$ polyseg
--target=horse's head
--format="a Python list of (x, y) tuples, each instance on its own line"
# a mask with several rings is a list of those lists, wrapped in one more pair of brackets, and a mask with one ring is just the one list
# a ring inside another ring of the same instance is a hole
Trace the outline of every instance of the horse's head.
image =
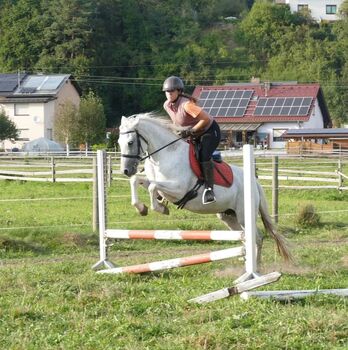
[(137, 172), (138, 165), (140, 161), (145, 154), (147, 147), (145, 139), (139, 134), (137, 130), (137, 126), (139, 122), (139, 117), (133, 116), (128, 118), (122, 117), (120, 128), (120, 135), (118, 141), (120, 147), (121, 153), (121, 172), (127, 176), (130, 177)]

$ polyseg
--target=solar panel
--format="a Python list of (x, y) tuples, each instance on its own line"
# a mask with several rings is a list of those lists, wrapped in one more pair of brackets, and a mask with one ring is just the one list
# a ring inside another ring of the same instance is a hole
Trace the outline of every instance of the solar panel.
[(56, 90), (62, 82), (66, 76), (64, 75), (58, 75), (56, 76), (48, 76), (46, 80), (44, 82), (40, 87), (39, 89), (42, 90)]
[(209, 114), (214, 117), (241, 117), (243, 116), (251, 98), (253, 91), (249, 90), (203, 90), (200, 95), (198, 104)]
[(272, 97), (268, 98), (260, 98), (255, 109), (254, 114), (256, 116), (306, 116), (308, 113), (312, 103), (313, 99), (312, 97)]
[(47, 76), (30, 76), (22, 83), (22, 87), (27, 88), (33, 88), (37, 89), (44, 81), (46, 77)]
[(41, 90), (56, 90), (60, 85), (66, 76), (64, 75), (55, 75), (51, 76), (43, 75), (37, 76), (31, 75), (33, 76), (30, 76), (23, 82), (22, 87), (25, 88), (30, 88), (38, 91)]
[[(18, 84), (18, 75), (16, 74), (1, 74), (0, 72), (0, 91), (3, 92), (10, 92), (14, 91)], [(19, 77), (21, 78), (24, 76), (22, 75)]]

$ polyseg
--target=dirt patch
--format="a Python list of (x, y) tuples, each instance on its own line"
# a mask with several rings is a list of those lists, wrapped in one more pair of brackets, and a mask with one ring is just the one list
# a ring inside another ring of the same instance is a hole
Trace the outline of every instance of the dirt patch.
[(271, 264), (268, 265), (261, 268), (261, 270), (262, 274), (271, 273), (269, 272), (277, 271), (281, 273), (295, 274), (298, 275), (305, 275), (313, 272), (318, 271), (317, 268), (313, 268), (308, 266), (289, 264), (278, 262), (277, 263)]

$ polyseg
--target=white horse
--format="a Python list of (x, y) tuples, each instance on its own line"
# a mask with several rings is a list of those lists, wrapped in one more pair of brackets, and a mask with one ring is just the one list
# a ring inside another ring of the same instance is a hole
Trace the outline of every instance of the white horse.
[[(123, 117), (121, 122), (119, 142), (121, 153), (121, 172), (130, 177), (132, 199), (132, 203), (141, 215), (147, 215), (147, 207), (139, 201), (137, 190), (139, 183), (148, 189), (150, 195), (151, 209), (164, 214), (169, 214), (168, 208), (158, 200), (159, 196), (173, 203), (179, 201), (195, 186), (197, 179), (190, 167), (189, 160), (189, 144), (177, 136), (173, 131), (173, 125), (158, 118), (150, 113), (133, 115), (128, 118)], [(216, 202), (204, 206), (201, 199), (204, 186), (198, 190), (198, 196), (185, 204), (185, 209), (201, 214), (210, 214), (214, 213), (232, 230), (241, 230), (244, 226), (244, 199), (243, 170), (235, 166), (231, 166), (233, 173), (233, 184), (228, 188), (215, 185), (214, 190)], [(284, 238), (276, 232), (269, 214), (266, 200), (262, 188), (255, 179), (254, 183), (255, 189), (255, 223), (259, 212), (266, 230), (276, 242), (280, 254), (286, 259), (290, 259), (291, 255), (287, 248)], [(262, 244), (262, 236), (257, 232), (258, 259), (260, 256)], [(139, 162), (145, 158), (144, 175), (137, 173)]]

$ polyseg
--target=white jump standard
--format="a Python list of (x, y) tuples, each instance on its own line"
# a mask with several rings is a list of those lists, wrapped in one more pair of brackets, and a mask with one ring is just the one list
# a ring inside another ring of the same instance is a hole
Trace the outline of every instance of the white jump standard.
[[(253, 151), (250, 145), (243, 146), (244, 170), (244, 193), (245, 215), (245, 226), (244, 231), (197, 231), (163, 230), (130, 230), (106, 229), (105, 172), (105, 154), (102, 150), (97, 152), (98, 181), (98, 202), (99, 224), (100, 260), (92, 267), (96, 269), (107, 267), (97, 273), (106, 274), (133, 273), (141, 273), (168, 269), (206, 263), (238, 256), (245, 256), (245, 273), (236, 280), (234, 287), (211, 293), (206, 296), (202, 296), (191, 300), (197, 302), (206, 302), (223, 298), (234, 294), (239, 293), (276, 281), (281, 276), (277, 272), (260, 277), (257, 270), (256, 222), (252, 219), (255, 215), (254, 196), (252, 183), (255, 179)], [(202, 240), (243, 241), (245, 246), (233, 248), (186, 257), (124, 267), (116, 267), (107, 258), (107, 247), (106, 243), (108, 239), (148, 239), (185, 240)]]

